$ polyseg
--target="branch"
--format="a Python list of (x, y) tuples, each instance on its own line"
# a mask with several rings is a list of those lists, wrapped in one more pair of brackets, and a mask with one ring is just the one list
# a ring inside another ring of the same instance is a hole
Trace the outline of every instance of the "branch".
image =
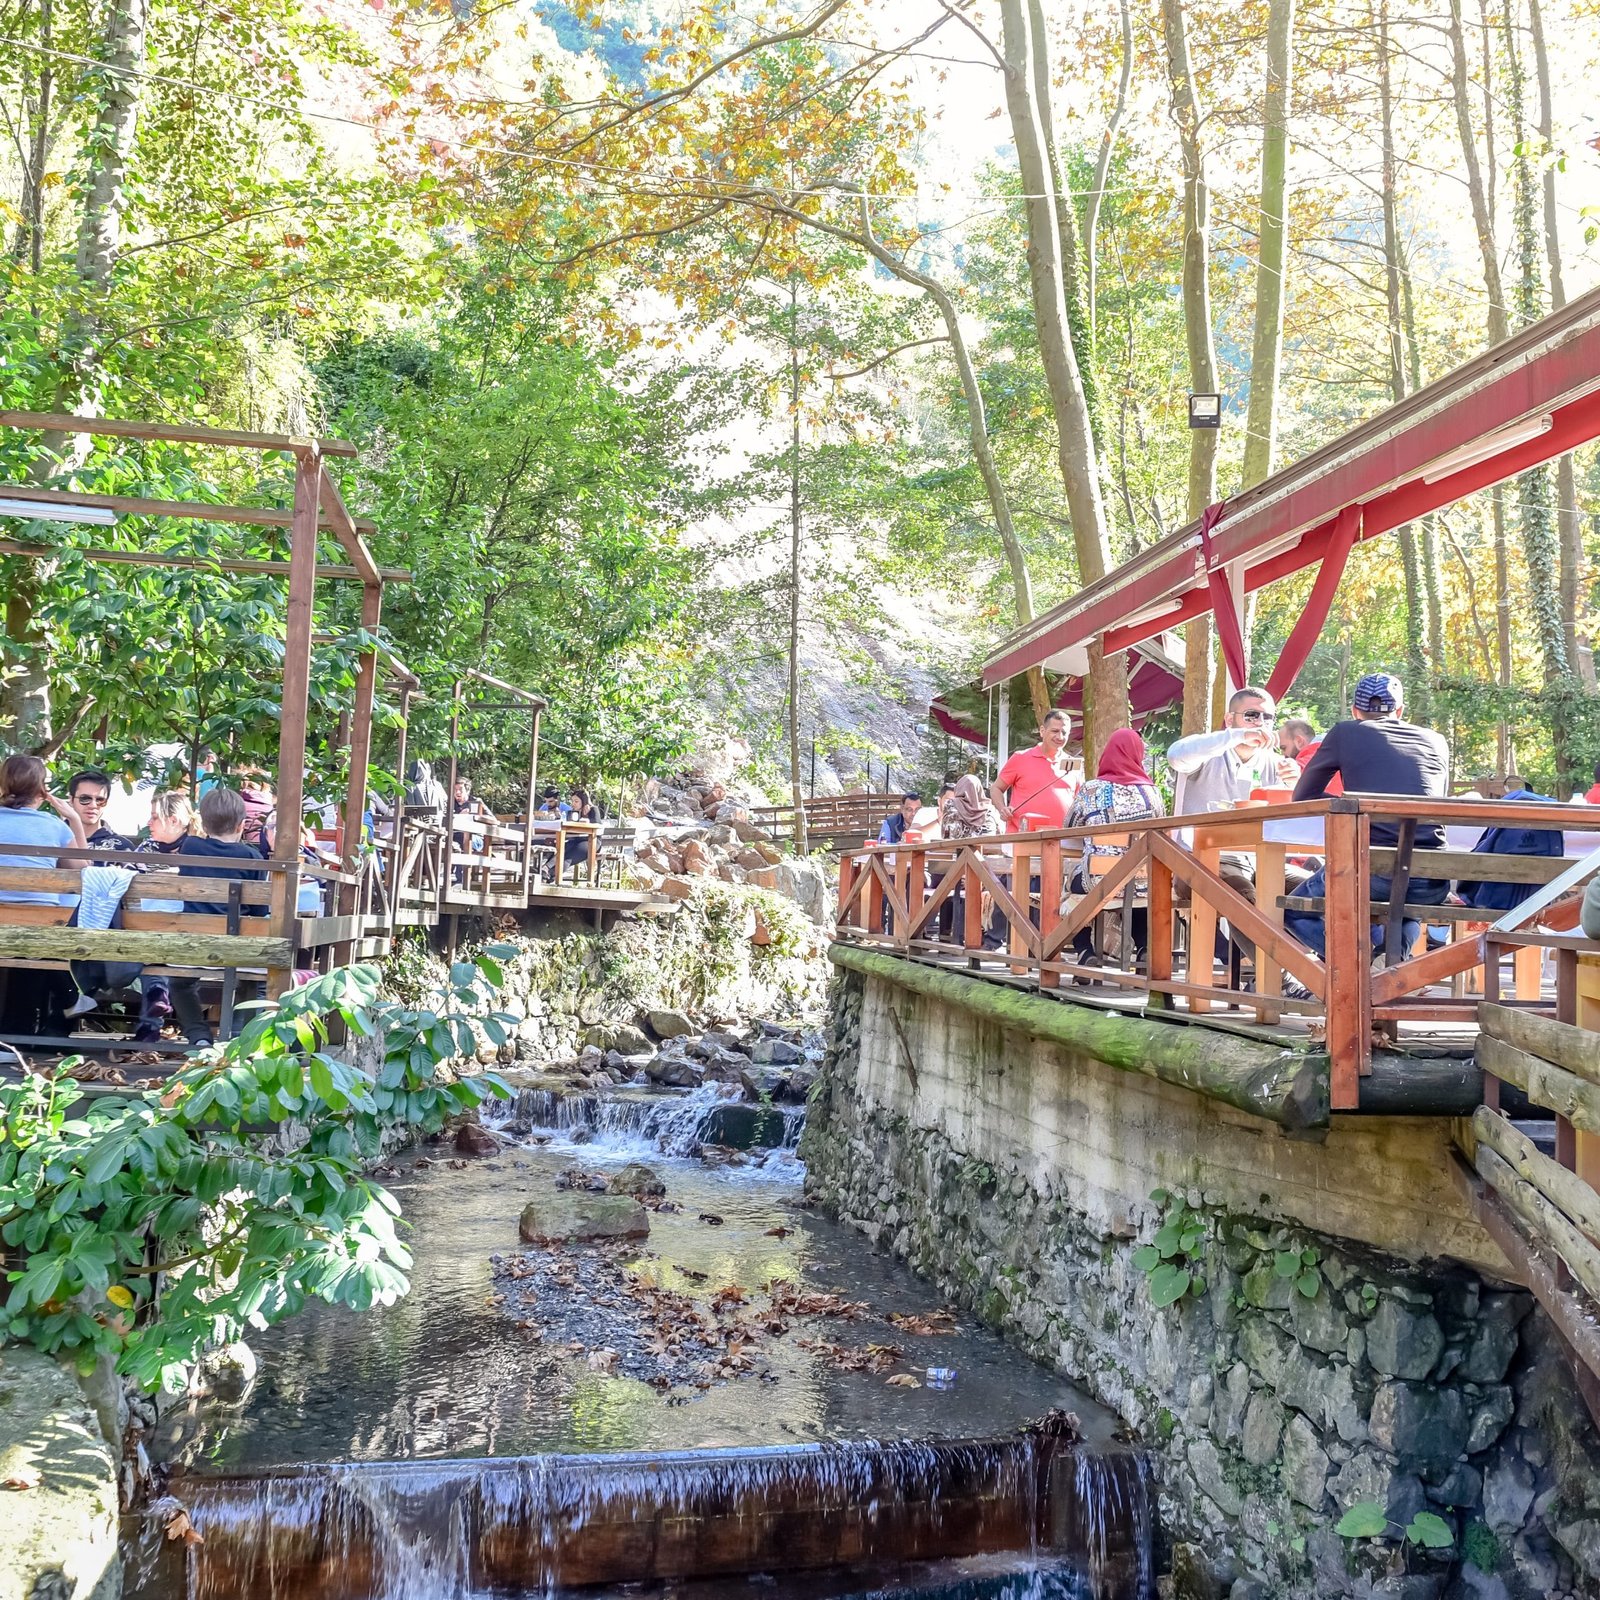
[(948, 333), (906, 342), (887, 351), (866, 365), (856, 370), (840, 373), (831, 373), (827, 375), (831, 381), (843, 381), (862, 376), (880, 366), (905, 350), (931, 345), (950, 343)]
[(725, 57), (718, 58), (692, 77), (682, 86), (630, 107), (619, 116), (591, 131), (574, 144), (565, 147), (562, 154), (569, 155), (637, 117), (647, 116), (656, 110), (692, 95), (701, 85), (747, 57), (764, 49), (809, 37), (846, 6), (849, 0), (824, 0), (823, 6), (807, 20), (779, 33), (759, 36)]
[(693, 228), (729, 207), (734, 202), (724, 199), (715, 201), (703, 210), (687, 218), (680, 218), (660, 227), (639, 229), (616, 235), (584, 248), (569, 256), (552, 259), (533, 257), (534, 263), (542, 266), (557, 267), (567, 266), (620, 245), (637, 240), (664, 237)]
[(970, 0), (960, 0), (960, 4), (953, 4), (948, 0), (937, 0), (942, 10), (950, 17), (963, 25), (978, 39), (993, 58), (1001, 71), (1010, 77), (1011, 70), (1001, 51), (965, 13), (966, 6), (970, 4)]
[(48, 760), (55, 756), (74, 734), (97, 703), (95, 696), (91, 694), (80, 703), (56, 732), (42, 744), (34, 748), (32, 753), (41, 759)]

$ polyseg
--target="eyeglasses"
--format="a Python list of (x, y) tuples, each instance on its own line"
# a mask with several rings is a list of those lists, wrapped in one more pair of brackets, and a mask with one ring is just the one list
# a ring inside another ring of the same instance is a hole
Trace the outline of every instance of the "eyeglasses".
[(1275, 724), (1275, 713), (1259, 709), (1245, 710), (1237, 713), (1241, 720), (1269, 725)]
[(72, 802), (76, 805), (86, 808), (104, 808), (108, 801), (106, 797), (86, 794), (72, 795)]

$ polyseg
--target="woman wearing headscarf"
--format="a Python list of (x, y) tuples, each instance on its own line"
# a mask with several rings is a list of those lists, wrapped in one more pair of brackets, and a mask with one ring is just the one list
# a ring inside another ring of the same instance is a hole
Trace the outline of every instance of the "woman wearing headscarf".
[[(986, 794), (979, 779), (970, 773), (961, 777), (947, 796), (942, 810), (941, 831), (945, 841), (983, 837), (1002, 833), (1002, 825), (998, 813)], [(958, 927), (964, 927), (964, 886), (958, 886), (945, 901), (940, 910), (940, 938), (952, 940)], [(998, 931), (991, 926), (989, 943), (998, 943)], [(991, 915), (991, 924), (997, 919)]]
[[(1110, 736), (1101, 754), (1094, 778), (1081, 785), (1066, 822), (1069, 827), (1102, 826), (1165, 815), (1162, 800), (1147, 770), (1144, 740), (1131, 729), (1119, 729)], [(1071, 892), (1085, 894), (1092, 884), (1091, 859), (1123, 855), (1125, 846), (1090, 836), (1083, 841), (1082, 858), (1072, 877)], [(1144, 907), (1132, 909), (1131, 928), (1136, 957), (1143, 955), (1148, 940), (1148, 916)], [(1082, 961), (1097, 958), (1091, 934), (1086, 928), (1075, 935), (1075, 948)]]

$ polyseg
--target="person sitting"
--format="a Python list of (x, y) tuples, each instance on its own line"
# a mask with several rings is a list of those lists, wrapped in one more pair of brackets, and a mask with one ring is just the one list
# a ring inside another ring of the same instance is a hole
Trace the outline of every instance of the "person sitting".
[[(586, 789), (575, 787), (568, 796), (569, 820), (599, 826), (603, 819), (601, 809)], [(567, 867), (590, 861), (591, 835), (586, 832), (566, 839), (561, 867), (563, 874)]]
[(1600, 805), (1600, 762), (1596, 762), (1593, 771), (1594, 784), (1585, 792), (1582, 798), (1584, 804)]
[[(1404, 686), (1396, 675), (1380, 672), (1363, 675), (1352, 696), (1352, 719), (1338, 722), (1329, 730), (1294, 790), (1295, 801), (1321, 798), (1335, 774), (1342, 779), (1346, 792), (1399, 796), (1442, 797), (1448, 794), (1449, 750), (1441, 734), (1403, 720)], [(1326, 921), (1320, 913), (1290, 911), (1283, 920), (1288, 931), (1321, 958), (1326, 952)], [(1412, 876), (1406, 889), (1408, 903), (1442, 905), (1451, 889), (1448, 881)], [(1420, 822), (1415, 829), (1414, 847), (1421, 850), (1442, 849), (1445, 842), (1443, 827), (1436, 823)], [(1398, 841), (1398, 823), (1374, 818), (1369, 829), (1373, 848), (1394, 848)], [(1392, 884), (1389, 876), (1372, 874), (1368, 896), (1374, 903), (1389, 900)], [(1420, 936), (1421, 922), (1407, 918), (1403, 925), (1403, 951), (1390, 953), (1397, 962)], [(1325, 872), (1319, 871), (1306, 881), (1300, 893), (1317, 899), (1325, 895)], [(1307, 998), (1303, 986), (1286, 973), (1283, 991), (1295, 998)], [(1371, 926), (1372, 949), (1381, 951), (1387, 935), (1383, 923)]]
[[(1110, 736), (1100, 757), (1094, 778), (1081, 786), (1068, 818), (1069, 827), (1092, 827), (1164, 815), (1161, 798), (1146, 768), (1147, 756), (1143, 737), (1130, 729), (1118, 729)], [(1070, 892), (1080, 895), (1090, 891), (1094, 883), (1093, 863), (1098, 858), (1122, 856), (1126, 846), (1090, 836), (1083, 840), (1081, 859), (1071, 878)], [(1130, 924), (1135, 959), (1143, 958), (1148, 942), (1148, 912), (1141, 906), (1131, 911)], [(1093, 964), (1101, 958), (1087, 927), (1074, 936), (1074, 947), (1082, 963)], [(1119, 950), (1111, 953), (1119, 958), (1126, 953)]]
[[(264, 878), (262, 851), (243, 839), (247, 816), (246, 800), (238, 791), (219, 787), (208, 792), (200, 802), (200, 821), (204, 836), (187, 835), (178, 842), (179, 877), (260, 881)], [(213, 1042), (213, 1035), (198, 998), (199, 977), (174, 977), (170, 987), (171, 1003), (189, 1044), (203, 1047)], [(184, 899), (185, 911), (224, 917), (228, 913), (226, 903)], [(245, 906), (244, 915), (265, 915), (265, 907)]]
[(86, 768), (73, 774), (68, 785), (69, 801), (82, 823), (88, 847), (108, 851), (133, 851), (135, 842), (106, 826), (104, 819), (111, 793), (112, 781), (107, 773), (97, 768)]
[[(1292, 785), (1301, 775), (1295, 762), (1279, 753), (1275, 731), (1276, 705), (1265, 689), (1248, 685), (1234, 692), (1228, 701), (1221, 730), (1181, 737), (1167, 750), (1167, 761), (1176, 776), (1174, 815), (1184, 815), (1229, 809), (1248, 798), (1255, 788)], [(1254, 858), (1246, 853), (1225, 851), (1220, 854), (1218, 871), (1222, 881), (1253, 903), (1256, 891)], [(1235, 932), (1226, 937), (1219, 929), (1214, 957), (1231, 964), (1234, 985), (1242, 985), (1241, 960), (1254, 958), (1254, 944)], [(1174, 894), (1179, 903), (1188, 903), (1187, 886), (1177, 885)]]
[[(1534, 828), (1525, 824), (1487, 827), (1472, 848), (1474, 853), (1561, 857), (1566, 849), (1562, 830)], [(1462, 882), (1461, 897), (1465, 903), (1499, 915), (1513, 908), (1534, 892), (1535, 885), (1515, 882)], [(1553, 798), (1530, 790), (1520, 776), (1511, 773), (1506, 779), (1506, 793), (1502, 798), (1509, 802), (1554, 804)]]
[[(167, 859), (179, 855), (183, 842), (193, 831), (195, 816), (189, 797), (180, 791), (168, 791), (153, 796), (147, 830), (148, 837), (136, 846), (137, 853), (158, 857), (149, 870), (157, 870), (175, 864)], [(158, 1041), (166, 1023), (172, 1014), (171, 986), (169, 978), (140, 976), (141, 1015), (132, 1036), (136, 1044), (150, 1044)], [(146, 911), (180, 913), (184, 910), (184, 902), (176, 900), (145, 900), (140, 908)]]
[[(1279, 726), (1279, 741), (1283, 754), (1294, 762), (1302, 772), (1321, 745), (1321, 739), (1310, 722), (1300, 718), (1288, 718)], [(1336, 795), (1343, 793), (1342, 782), (1336, 776), (1330, 781), (1327, 794)]]
[[(87, 840), (79, 813), (50, 793), (46, 763), (33, 755), (13, 754), (0, 763), (0, 844), (25, 848), (16, 853), (0, 853), (0, 869), (56, 869), (60, 863), (57, 851), (70, 847), (86, 848)], [(0, 1033), (55, 1037), (64, 1031), (63, 1009), (73, 996), (75, 988), (64, 973), (38, 973), (18, 968), (0, 969), (4, 982), (4, 998), (0, 1002)], [(70, 906), (76, 896), (58, 891), (0, 886), (0, 903)]]
[[(958, 779), (951, 788), (942, 812), (941, 834), (947, 842), (997, 835), (1003, 830), (999, 815), (985, 793), (978, 777), (970, 773)], [(955, 889), (940, 908), (940, 938), (951, 939), (956, 928), (965, 926), (964, 912), (966, 888), (964, 884)], [(935, 881), (935, 887), (944, 880), (942, 875)]]
[(429, 762), (420, 759), (411, 761), (407, 773), (408, 787), (405, 794), (405, 804), (408, 809), (420, 813), (418, 820), (441, 824), (449, 803), (443, 787), (435, 777)]
[(1058, 709), (1049, 711), (1040, 724), (1040, 741), (1035, 746), (1013, 753), (999, 771), (989, 794), (1004, 827), (1011, 831), (1064, 827), (1078, 785), (1066, 765), (1065, 749), (1069, 732), (1068, 714)]
[(559, 788), (554, 785), (548, 785), (542, 792), (538, 809), (536, 815), (545, 818), (553, 818), (564, 817), (569, 814), (570, 809), (561, 796)]
[(254, 847), (264, 856), (270, 854), (271, 846), (267, 841), (269, 826), (275, 817), (276, 803), (275, 787), (268, 773), (259, 768), (245, 768), (240, 773), (238, 791), (246, 808), (242, 836), (244, 842)]
[(907, 828), (912, 825), (923, 804), (922, 797), (915, 793), (907, 793), (902, 796), (898, 810), (886, 817), (880, 827), (876, 843), (897, 845), (903, 842)]

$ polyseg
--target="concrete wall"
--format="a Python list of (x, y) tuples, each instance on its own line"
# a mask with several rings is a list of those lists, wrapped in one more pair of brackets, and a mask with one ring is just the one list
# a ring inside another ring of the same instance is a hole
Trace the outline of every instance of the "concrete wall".
[[(1163, 1504), (1180, 1596), (1361, 1595), (1539, 1597), (1600, 1595), (1600, 1446), (1530, 1300), (1493, 1276), (1504, 1265), (1451, 1178), (1446, 1124), (1424, 1120), (1338, 1118), (1322, 1141), (1302, 1140), (1201, 1096), (1004, 1028), (882, 978), (843, 973), (834, 985), (832, 1045), (802, 1148), (812, 1190), (822, 1202), (1113, 1408), (1162, 1451)], [(1135, 1254), (1172, 1210), (1149, 1197), (1158, 1188), (1181, 1196), (1199, 1212), (1191, 1292), (1159, 1309)], [(1344, 1509), (1374, 1501), (1393, 1519), (1388, 1539), (1354, 1546), (1331, 1531)], [(1402, 1543), (1400, 1532), (1422, 1510), (1444, 1518), (1457, 1543), (1437, 1557)], [(1301, 1285), (1275, 1270), (1289, 1252), (1315, 1252)]]
[(1411, 1259), (1448, 1256), (1492, 1272), (1505, 1270), (1504, 1257), (1470, 1212), (1465, 1193), (1451, 1177), (1450, 1126), (1444, 1119), (1335, 1117), (1325, 1140), (1289, 1138), (1278, 1127), (1214, 1100), (995, 1025), (961, 1009), (880, 981), (867, 983), (858, 1057), (852, 1068), (853, 1093), (863, 1104), (937, 1125), (960, 1149), (982, 1160), (1017, 1166), (1034, 1179), (1055, 1175), (1075, 1208), (1114, 1231), (1136, 1224), (1150, 1212), (1146, 1197), (1157, 1186), (1202, 1194), (1209, 1203), (1319, 1229)]

